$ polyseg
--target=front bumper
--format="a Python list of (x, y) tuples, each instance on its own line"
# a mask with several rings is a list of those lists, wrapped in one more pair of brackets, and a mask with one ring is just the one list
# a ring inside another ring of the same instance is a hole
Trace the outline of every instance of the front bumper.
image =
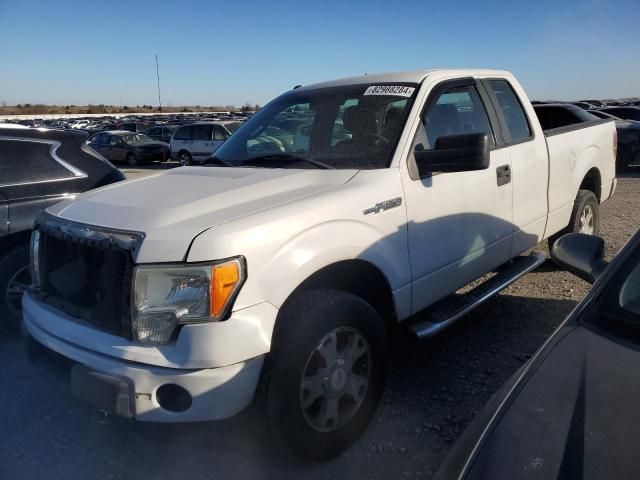
[[(33, 304), (26, 303), (24, 311), (24, 326), (31, 337), (46, 348), (72, 361), (71, 389), (74, 394), (99, 409), (107, 410), (119, 415), (133, 417), (141, 421), (168, 422), (180, 422), (214, 420), (230, 417), (241, 411), (252, 401), (260, 375), (264, 355), (259, 355), (244, 361), (216, 368), (172, 368), (136, 362), (123, 358), (118, 358), (91, 350), (60, 337), (41, 327), (34, 317)], [(167, 404), (158, 394), (159, 389), (167, 384), (189, 394), (189, 408), (177, 410), (165, 408)]]
[(162, 151), (141, 151), (137, 152), (136, 157), (141, 161), (168, 161), (171, 157), (171, 152), (167, 150)]

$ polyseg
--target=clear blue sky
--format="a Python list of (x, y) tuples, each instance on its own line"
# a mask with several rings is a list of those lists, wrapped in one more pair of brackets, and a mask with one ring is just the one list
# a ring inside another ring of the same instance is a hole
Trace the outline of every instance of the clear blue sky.
[(88, 104), (157, 104), (154, 54), (159, 53), (163, 103), (169, 105), (238, 105), (246, 102), (262, 104), (292, 86), (355, 74), (439, 67), (484, 67), (513, 70), (533, 98), (571, 98), (640, 96), (640, 0), (607, 1), (599, 0), (455, 1), (366, 1), (350, 0), (243, 1), (234, 0), (186, 1), (0, 0), (0, 101), (10, 103)]

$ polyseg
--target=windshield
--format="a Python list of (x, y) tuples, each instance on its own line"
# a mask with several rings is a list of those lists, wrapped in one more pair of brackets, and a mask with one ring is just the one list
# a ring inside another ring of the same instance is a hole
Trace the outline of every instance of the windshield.
[(349, 169), (374, 169), (388, 167), (403, 127), (415, 97), (418, 85), (406, 83), (390, 85), (352, 85), (311, 90), (293, 91), (283, 95), (270, 103), (233, 134), (227, 142), (216, 152), (215, 157), (222, 162), (239, 166), (313, 168), (322, 163), (330, 168)]
[(131, 135), (127, 135), (122, 137), (125, 142), (125, 143), (130, 144), (142, 143), (143, 142), (152, 141), (149, 137), (144, 134), (133, 134)]
[(242, 126), (242, 123), (240, 122), (231, 122), (233, 123), (228, 123), (224, 125), (232, 134)]

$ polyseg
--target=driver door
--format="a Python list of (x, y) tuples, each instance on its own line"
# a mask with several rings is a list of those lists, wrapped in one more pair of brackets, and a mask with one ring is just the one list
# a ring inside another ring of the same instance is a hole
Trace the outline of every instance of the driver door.
[[(494, 112), (485, 91), (472, 78), (441, 83), (434, 88), (426, 101), (408, 160), (408, 171), (403, 180), (408, 218), (409, 251), (412, 273), (412, 311), (417, 312), (509, 260), (513, 233), (512, 183), (499, 178), (500, 172), (509, 170), (511, 162), (508, 149), (496, 149), (496, 135), (501, 135)], [(443, 136), (466, 133), (487, 133), (491, 145), (490, 166), (485, 170), (445, 173), (436, 172), (420, 178), (415, 168), (414, 149), (433, 149), (437, 139)]]

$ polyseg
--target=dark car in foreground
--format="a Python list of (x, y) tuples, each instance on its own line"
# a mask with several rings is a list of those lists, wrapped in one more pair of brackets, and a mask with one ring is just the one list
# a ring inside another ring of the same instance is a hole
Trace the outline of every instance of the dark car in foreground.
[(609, 265), (603, 260), (604, 242), (600, 237), (570, 233), (557, 241), (552, 250), (552, 257), (561, 267), (594, 284), (590, 292), (540, 349), (490, 401), (463, 434), (443, 464), (437, 479), (631, 479), (640, 477), (640, 457), (638, 453), (640, 442), (640, 391), (640, 231), (627, 244)]
[(69, 130), (48, 129), (2, 128), (0, 132), (0, 321), (16, 326), (21, 319), (20, 302), (23, 290), (30, 284), (29, 256), (28, 251), (31, 228), (35, 218), (40, 211), (62, 200), (71, 198), (79, 193), (125, 179), (123, 174), (105, 159), (89, 148), (85, 143), (86, 133)]
[(170, 159), (170, 149), (168, 143), (153, 140), (144, 134), (125, 131), (110, 131), (99, 133), (92, 137), (89, 144), (93, 149), (111, 161), (116, 162), (127, 162), (129, 166), (134, 167), (141, 163), (151, 163), (155, 161), (159, 161), (164, 162)]

